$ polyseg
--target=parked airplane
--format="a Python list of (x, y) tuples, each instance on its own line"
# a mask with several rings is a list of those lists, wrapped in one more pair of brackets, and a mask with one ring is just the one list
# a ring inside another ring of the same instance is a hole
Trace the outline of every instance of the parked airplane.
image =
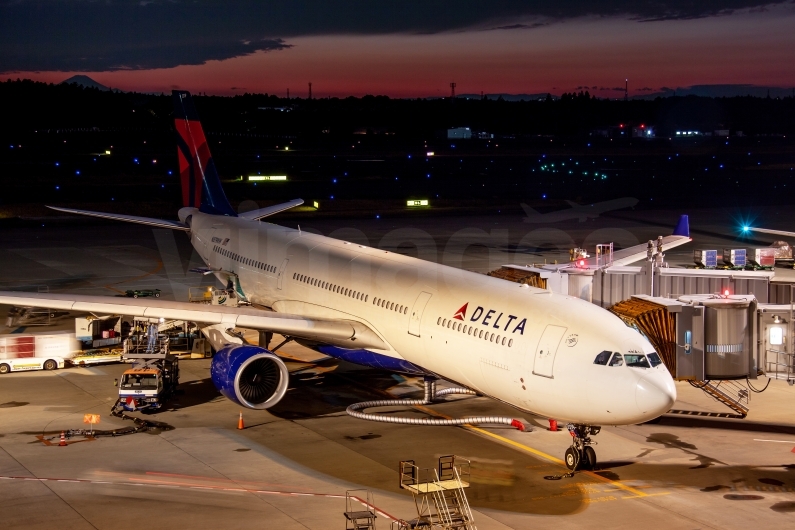
[[(174, 91), (175, 120), (184, 206), (177, 221), (59, 208), (60, 211), (185, 231), (210, 272), (253, 306), (244, 308), (200, 305), (156, 299), (125, 299), (97, 296), (38, 293), (0, 292), (0, 303), (94, 312), (159, 317), (276, 332), (327, 355), (366, 366), (450, 380), (526, 412), (573, 423), (572, 445), (565, 453), (568, 467), (596, 462), (590, 439), (602, 424), (632, 424), (651, 420), (668, 411), (677, 397), (673, 379), (650, 343), (611, 313), (585, 301), (483, 275), (261, 221), (265, 217), (302, 203), (301, 199), (236, 215), (226, 198), (189, 92)], [(211, 369), (212, 381), (224, 396), (248, 408), (263, 409), (278, 403), (288, 388), (288, 371), (283, 361), (264, 345), (228, 344), (214, 354)]]
[(581, 223), (589, 218), (596, 218), (601, 214), (610, 211), (630, 207), (634, 207), (639, 201), (634, 198), (626, 197), (587, 205), (581, 205), (572, 201), (564, 201), (571, 207), (568, 209), (555, 211), (543, 214), (523, 203), (521, 205), (527, 216), (523, 221), (527, 223), (552, 223), (572, 219), (578, 219)]

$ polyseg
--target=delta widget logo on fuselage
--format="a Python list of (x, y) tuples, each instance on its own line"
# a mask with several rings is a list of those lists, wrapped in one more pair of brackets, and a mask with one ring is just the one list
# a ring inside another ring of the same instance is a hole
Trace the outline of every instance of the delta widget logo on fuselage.
[[(506, 332), (512, 327), (511, 333), (515, 333), (518, 331), (522, 336), (524, 331), (527, 320), (526, 318), (519, 320), (519, 317), (510, 314), (505, 317), (505, 313), (490, 309), (486, 310), (483, 306), (477, 306), (469, 319), (470, 322), (477, 322), (483, 326), (490, 327)], [(467, 318), (468, 301), (458, 310), (454, 314), (453, 319), (465, 321)], [(514, 324), (515, 320), (519, 322)]]

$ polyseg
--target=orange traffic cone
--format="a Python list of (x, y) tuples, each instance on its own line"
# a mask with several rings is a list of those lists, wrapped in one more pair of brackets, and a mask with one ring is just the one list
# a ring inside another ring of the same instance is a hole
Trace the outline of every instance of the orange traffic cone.
[(67, 446), (67, 444), (65, 438), (65, 433), (63, 430), (60, 435), (60, 440), (58, 445), (61, 446)]
[(239, 430), (243, 430), (245, 428), (242, 414), (242, 410), (239, 415), (238, 428)]

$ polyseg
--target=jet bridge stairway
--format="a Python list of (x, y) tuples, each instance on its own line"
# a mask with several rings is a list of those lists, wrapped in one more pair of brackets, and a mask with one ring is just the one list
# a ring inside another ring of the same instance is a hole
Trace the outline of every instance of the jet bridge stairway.
[[(736, 412), (736, 414), (716, 414), (722, 417), (729, 417), (741, 419), (745, 418), (748, 414), (750, 397), (749, 389), (742, 384), (742, 380), (720, 380), (718, 381), (688, 381), (691, 385), (702, 390), (711, 397)], [(671, 412), (680, 414), (697, 415), (708, 415), (713, 416), (717, 413), (703, 413), (687, 411), (672, 410)]]
[(413, 460), (399, 462), (400, 487), (411, 492), (413, 496), (418, 515), (417, 519), (408, 522), (407, 528), (415, 529), (420, 528), (435, 530), (477, 530), (465, 492), (465, 488), (469, 487), (470, 461), (453, 455), (439, 457), (437, 469), (418, 468)]

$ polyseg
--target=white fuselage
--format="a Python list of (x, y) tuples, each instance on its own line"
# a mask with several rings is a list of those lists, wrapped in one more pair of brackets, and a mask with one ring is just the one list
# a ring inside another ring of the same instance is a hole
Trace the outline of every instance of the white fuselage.
[(579, 299), (377, 249), (263, 222), (204, 214), (190, 207), (180, 210), (180, 219), (190, 223), (192, 245), (221, 281), (236, 277), (239, 289), (250, 302), (284, 312), (308, 317), (352, 320), (364, 323), (383, 339), (388, 348), (370, 351), (389, 359), (404, 361), (526, 411), (560, 420), (592, 425), (637, 423), (654, 418), (669, 410), (676, 396), (673, 380), (663, 364), (651, 369), (593, 364), (596, 356), (602, 351), (649, 354), (655, 350), (647, 340), (609, 312)]

